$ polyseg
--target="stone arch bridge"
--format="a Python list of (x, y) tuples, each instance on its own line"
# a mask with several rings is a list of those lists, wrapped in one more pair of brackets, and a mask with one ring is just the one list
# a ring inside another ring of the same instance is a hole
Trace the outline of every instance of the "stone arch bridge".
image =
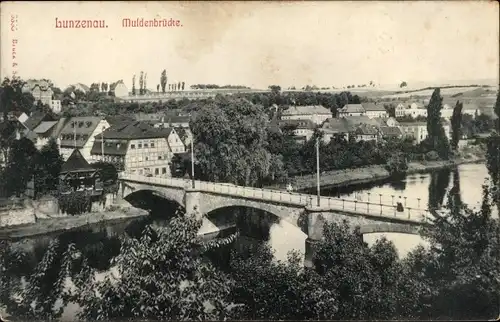
[[(345, 220), (353, 227), (359, 226), (361, 233), (394, 233), (419, 234), (421, 226), (429, 224), (430, 212), (424, 209), (406, 207), (403, 212), (398, 212), (395, 206), (380, 197), (378, 202), (361, 201), (354, 199), (345, 199), (326, 197), (317, 198), (317, 196), (299, 193), (290, 193), (285, 191), (239, 186), (230, 184), (188, 180), (177, 178), (167, 178), (149, 177), (133, 174), (121, 173), (119, 179), (119, 186), (118, 199), (122, 199), (140, 191), (151, 191), (156, 195), (175, 202), (186, 209), (187, 214), (207, 214), (221, 208), (238, 206), (258, 209), (271, 213), (279, 218), (300, 228), (307, 234), (306, 251), (308, 245), (322, 238), (323, 222), (335, 222), (339, 223)], [(204, 227), (217, 228), (203, 215)]]

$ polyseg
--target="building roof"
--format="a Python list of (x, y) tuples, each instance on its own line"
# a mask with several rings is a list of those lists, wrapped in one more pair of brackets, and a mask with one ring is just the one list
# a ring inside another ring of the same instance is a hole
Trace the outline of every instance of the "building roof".
[(402, 133), (399, 127), (393, 127), (383, 126), (379, 128), (383, 136), (398, 136), (402, 135)]
[(70, 156), (62, 166), (61, 169), (61, 174), (71, 172), (89, 171), (93, 171), (96, 170), (89, 165), (89, 164), (81, 154), (79, 150), (75, 148)]
[(340, 111), (340, 112), (345, 113), (364, 113), (365, 111), (362, 104), (345, 104)]
[(287, 109), (282, 111), (282, 115), (303, 115), (322, 114), (326, 114), (330, 115), (332, 114), (330, 110), (326, 108), (321, 105), (310, 105), (308, 106), (291, 106)]
[(68, 120), (60, 132), (61, 142), (61, 147), (74, 147), (76, 142), (76, 148), (82, 148), (88, 140), (103, 118), (104, 117), (90, 116), (83, 116), (81, 117), (73, 117)]
[(27, 80), (24, 86), (22, 86), (32, 91), (37, 87), (38, 87), (43, 91), (51, 90), (49, 82), (48, 82), (44, 80), (38, 80), (31, 79)]
[(351, 128), (354, 128), (359, 125), (364, 124), (370, 125), (373, 126), (385, 126), (386, 124), (384, 120), (379, 118), (370, 118), (365, 115), (361, 115), (363, 116), (346, 116), (345, 119)]
[(33, 131), (34, 133), (39, 134), (45, 134), (53, 128), (58, 122), (59, 121), (42, 121)]
[(109, 126), (118, 126), (123, 125), (127, 123), (131, 123), (135, 121), (135, 120), (134, 116), (130, 115), (115, 115), (111, 116), (107, 116), (105, 117), (106, 121), (111, 125)]
[(363, 103), (362, 105), (365, 111), (386, 111), (385, 107), (381, 104), (369, 103)]
[(427, 126), (427, 123), (425, 122), (416, 122), (408, 121), (410, 122), (400, 121), (400, 126), (405, 127), (422, 126)]
[(23, 123), (25, 127), (31, 130), (33, 130), (43, 121), (51, 121), (55, 119), (48, 114), (41, 112), (35, 112)]
[(184, 128), (180, 127), (175, 127), (175, 130), (183, 142), (184, 142), (186, 138), (187, 139), (188, 136), (186, 130)]
[(318, 127), (317, 126), (313, 121), (308, 119), (302, 120), (297, 120), (293, 119), (295, 120), (281, 120), (279, 123), (280, 127), (288, 126), (292, 126), (297, 128), (298, 129), (309, 129), (313, 130)]
[(330, 118), (322, 125), (322, 130), (339, 133), (344, 133), (352, 131), (347, 120), (343, 118)]
[(420, 102), (413, 102), (409, 104), (411, 108), (420, 109), (425, 109), (426, 107)]
[(92, 155), (99, 155), (103, 153), (102, 146), (102, 137), (104, 137), (104, 155), (126, 155), (129, 141), (139, 139), (167, 138), (173, 130), (172, 128), (155, 128), (146, 122), (135, 121), (121, 126), (113, 126), (109, 128), (102, 133), (96, 136), (91, 152)]
[(135, 122), (123, 124), (120, 126), (113, 126), (107, 129), (101, 134), (96, 136), (96, 140), (100, 140), (102, 135), (104, 136), (104, 140), (109, 139), (133, 140), (137, 139), (160, 138), (166, 138), (170, 135), (174, 128), (156, 128), (147, 122), (135, 121)]
[(80, 83), (77, 83), (71, 86), (77, 87), (76, 86), (82, 87), (85, 91), (89, 91), (90, 89), (90, 87), (84, 84)]
[(374, 135), (378, 134), (378, 132), (376, 128), (372, 126), (366, 124), (362, 124), (357, 127), (356, 132), (357, 134), (366, 135)]
[(110, 91), (114, 91), (117, 85), (120, 84), (124, 84), (123, 80), (119, 80), (111, 84), (110, 85)]

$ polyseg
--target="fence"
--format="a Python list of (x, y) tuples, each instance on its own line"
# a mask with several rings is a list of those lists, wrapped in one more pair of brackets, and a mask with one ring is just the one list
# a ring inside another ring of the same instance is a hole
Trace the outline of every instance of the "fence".
[[(380, 196), (379, 203), (347, 198), (320, 197), (318, 202), (317, 196), (280, 190), (258, 188), (241, 186), (225, 183), (217, 183), (201, 181), (195, 181), (195, 187), (201, 191), (215, 193), (232, 196), (256, 199), (266, 201), (284, 203), (288, 205), (301, 206), (318, 206), (325, 211), (331, 210), (346, 211), (367, 215), (391, 217), (418, 222), (427, 221), (429, 213), (427, 210), (414, 207), (403, 207), (404, 211), (398, 211), (396, 204), (386, 203), (387, 199)], [(190, 188), (193, 182), (189, 179), (149, 177), (132, 174), (120, 174), (121, 179), (134, 181), (144, 183), (181, 188)]]

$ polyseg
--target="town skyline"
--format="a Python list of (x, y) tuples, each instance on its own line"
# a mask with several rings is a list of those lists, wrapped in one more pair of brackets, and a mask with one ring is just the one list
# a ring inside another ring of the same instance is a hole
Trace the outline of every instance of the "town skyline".
[[(48, 78), (60, 89), (75, 83), (114, 82), (122, 79), (128, 88), (132, 87), (132, 76), (136, 74), (136, 88), (141, 70), (148, 74), (148, 88), (154, 89), (159, 82), (161, 70), (166, 69), (169, 83), (185, 81), (187, 85), (197, 84), (240, 85), (263, 89), (274, 83), (283, 87), (312, 85), (338, 88), (370, 83), (395, 86), (405, 80), (410, 84), (417, 82), (441, 83), (485, 79), (498, 83), (498, 6), (490, 2), (390, 3), (325, 3), (233, 3), (147, 3), (143, 5), (137, 3), (96, 5), (92, 3), (66, 3), (53, 7), (38, 3), (3, 3), (2, 15), (17, 14), (17, 30), (2, 38), (2, 60), (9, 62), (12, 38), (19, 39), (16, 48), (17, 74), (23, 78)], [(121, 28), (122, 18), (177, 18), (184, 26), (177, 28)], [(90, 19), (104, 19), (109, 27), (105, 29), (54, 29), (54, 19)], [(11, 77), (12, 65), (2, 63), (2, 77)], [(2, 24), (10, 24), (10, 19), (2, 19)], [(46, 15), (38, 15), (42, 7)]]

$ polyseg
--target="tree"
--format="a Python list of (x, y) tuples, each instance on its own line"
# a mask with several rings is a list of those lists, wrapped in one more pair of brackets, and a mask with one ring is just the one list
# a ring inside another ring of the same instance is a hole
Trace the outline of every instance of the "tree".
[(212, 181), (230, 182), (235, 184), (258, 185), (262, 179), (268, 176), (271, 163), (271, 155), (265, 148), (267, 135), (266, 128), (267, 118), (264, 108), (260, 105), (255, 105), (246, 99), (238, 98), (217, 96), (213, 102), (205, 105), (195, 112), (189, 124), (194, 137), (196, 159), (205, 178)]
[(112, 163), (99, 161), (92, 164), (92, 167), (100, 171), (100, 177), (103, 183), (110, 184), (115, 184), (118, 177), (118, 173), (116, 167)]
[(159, 93), (159, 90), (160, 86), (158, 83), (156, 89), (157, 87), (157, 93)]
[(26, 189), (27, 184), (33, 177), (36, 167), (36, 161), (38, 157), (38, 151), (31, 140), (24, 138), (14, 141), (10, 150), (8, 161), (4, 174), (4, 184), (8, 191), (9, 195), (13, 195), (20, 196)]
[(1, 92), (0, 103), (0, 109), (3, 114), (3, 119), (7, 120), (9, 112), (14, 111), (19, 111), (23, 112), (28, 113), (33, 110), (33, 105), (35, 100), (31, 93), (23, 92), (22, 88), (26, 83), (21, 79), (17, 77), (13, 77), (12, 79), (4, 78), (0, 88)]
[(55, 139), (54, 138), (50, 138), (47, 144), (43, 146), (38, 157), (35, 175), (35, 188), (38, 193), (46, 193), (56, 190), (59, 182), (59, 176), (63, 161), (61, 154), (60, 156), (59, 148)]
[(407, 87), (407, 83), (408, 82), (404, 81), (400, 84), (400, 88)]
[(235, 282), (232, 292), (232, 296), (236, 303), (242, 304), (238, 311), (238, 319), (247, 320), (263, 319), (274, 320), (282, 320), (299, 319), (309, 320), (326, 319), (334, 317), (337, 310), (338, 300), (332, 291), (322, 285), (319, 275), (310, 270), (304, 270), (296, 253), (289, 254), (288, 260), (284, 262), (275, 262), (270, 247), (265, 244), (248, 249), (248, 253), (234, 253), (230, 263), (232, 277)]
[(143, 92), (143, 94), (146, 94), (147, 92), (147, 73), (145, 73), (144, 76)]
[(428, 141), (432, 149), (436, 151), (442, 159), (448, 159), (449, 151), (449, 145), (448, 140), (445, 134), (443, 126), (441, 122), (442, 96), (441, 97), (439, 88), (436, 88), (433, 93), (429, 102), (427, 109), (427, 128), (428, 136), (426, 140)]
[(181, 90), (184, 91), (185, 86), (185, 82), (182, 82)]
[(489, 186), (485, 185), (483, 189), (483, 201), (480, 210), (471, 210), (450, 194), (447, 210), (434, 214), (433, 225), (424, 230), (424, 235), (430, 244), (430, 248), (412, 255), (413, 259), (411, 265), (424, 287), (432, 290), (421, 303), (426, 308), (421, 316), (431, 316), (437, 319), (443, 318), (450, 319), (489, 319), (498, 315), (498, 298), (500, 287), (500, 259), (498, 255), (500, 251), (499, 220), (491, 217), (491, 203)]
[(160, 81), (161, 86), (163, 94), (164, 92), (165, 94), (166, 83), (167, 85), (167, 79), (166, 70), (164, 69), (161, 74)]
[(80, 318), (87, 319), (107, 320), (117, 318), (128, 318), (174, 320), (221, 320), (230, 315), (230, 296), (231, 284), (226, 275), (217, 270), (201, 256), (206, 250), (200, 243), (197, 234), (202, 221), (179, 213), (176, 218), (172, 219), (167, 227), (146, 227), (140, 239), (125, 238), (122, 243), (121, 252), (113, 261), (119, 272), (119, 278), (106, 277), (103, 281), (95, 280), (93, 269), (84, 266), (76, 291), (72, 296), (83, 310), (78, 314)]
[(139, 81), (140, 86), (139, 95), (143, 95), (144, 93), (144, 73), (145, 72), (141, 71)]
[(180, 81), (177, 85), (177, 90), (180, 90), (181, 88), (181, 83)]
[(352, 229), (345, 220), (342, 224), (325, 224), (323, 228), (324, 238), (317, 244), (313, 263), (318, 274), (322, 277), (321, 284), (324, 288), (333, 292), (338, 300), (338, 309), (332, 319), (388, 319), (402, 317), (407, 318), (408, 304), (414, 304), (408, 299), (412, 290), (405, 286), (411, 282), (411, 278), (403, 274), (401, 265), (394, 245), (383, 238), (377, 241), (375, 245), (370, 247), (364, 242), (358, 228)]
[(136, 95), (135, 80), (136, 76), (134, 75), (133, 74), (132, 81), (132, 95)]
[(450, 144), (453, 150), (456, 150), (458, 146), (458, 143), (461, 137), (462, 116), (462, 112), (463, 104), (458, 101), (457, 101), (456, 105), (453, 111), (453, 114), (451, 120), (452, 136), (451, 140), (451, 144)]

